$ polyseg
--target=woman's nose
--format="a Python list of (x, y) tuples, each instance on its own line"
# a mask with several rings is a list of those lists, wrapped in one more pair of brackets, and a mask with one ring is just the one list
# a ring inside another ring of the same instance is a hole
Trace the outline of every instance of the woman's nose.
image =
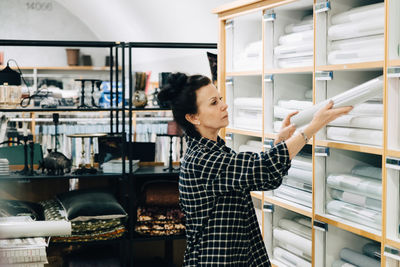
[(229, 106), (225, 103), (222, 104), (222, 109), (223, 111), (227, 109), (228, 107)]

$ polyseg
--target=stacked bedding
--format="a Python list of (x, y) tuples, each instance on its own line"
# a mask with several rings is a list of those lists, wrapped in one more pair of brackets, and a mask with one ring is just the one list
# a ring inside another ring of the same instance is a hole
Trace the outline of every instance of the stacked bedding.
[(313, 66), (313, 19), (312, 15), (303, 18), (302, 21), (296, 24), (290, 24), (285, 27), (285, 35), (280, 36), (279, 41), (279, 45), (274, 48), (274, 56), (277, 66), (281, 68), (288, 68), (309, 66)]
[(122, 236), (126, 232), (125, 223), (127, 215), (123, 208), (117, 201), (114, 196), (104, 190), (75, 190), (58, 195), (57, 198), (41, 202), (44, 209), (45, 219), (49, 221), (57, 220), (65, 220), (71, 222), (72, 230), (72, 235), (68, 236), (60, 236), (51, 238), (53, 242), (88, 242), (102, 240), (107, 240), (116, 239)]
[(355, 267), (359, 266), (368, 267), (377, 267), (381, 266), (380, 259), (381, 261), (381, 247), (379, 243), (374, 242), (372, 243), (368, 243), (362, 247), (362, 253), (348, 248), (343, 248), (340, 252), (340, 260), (333, 261), (332, 267)]
[(334, 15), (331, 19), (331, 25), (328, 31), (328, 37), (331, 42), (330, 51), (328, 55), (328, 64), (338, 64), (353, 63), (384, 60), (384, 2), (380, 3), (353, 8), (345, 12)]
[(237, 128), (260, 131), (262, 130), (262, 98), (248, 97), (242, 97), (234, 99), (234, 104), (233, 111), (234, 109), (233, 127)]
[(274, 195), (281, 198), (303, 205), (310, 208), (312, 207), (312, 158), (310, 154), (304, 153), (299, 153), (291, 162), (292, 165), (287, 174), (283, 179), (282, 185), (278, 188), (274, 190)]
[(276, 262), (278, 262), (278, 266), (303, 267), (311, 267), (312, 240), (311, 221), (307, 218), (298, 217), (292, 220), (288, 219), (281, 219), (279, 222), (278, 227), (274, 228), (273, 235), (275, 240), (274, 244), (273, 257)]
[(367, 165), (356, 165), (350, 174), (332, 174), (327, 177), (327, 184), (332, 200), (328, 202), (326, 207), (327, 213), (376, 229), (380, 229), (381, 225), (381, 202), (382, 192), (381, 169)]
[(252, 42), (247, 45), (242, 53), (238, 55), (237, 60), (234, 61), (234, 70), (237, 71), (259, 70), (263, 69), (262, 68), (262, 41), (254, 41), (256, 42)]

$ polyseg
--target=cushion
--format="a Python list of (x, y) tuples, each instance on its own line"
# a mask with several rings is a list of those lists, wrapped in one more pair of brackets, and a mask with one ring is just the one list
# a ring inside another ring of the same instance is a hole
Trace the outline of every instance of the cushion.
[(12, 200), (0, 199), (0, 217), (21, 216), (29, 216), (34, 220), (44, 220), (44, 214), (43, 207), (39, 204), (31, 202), (15, 200)]

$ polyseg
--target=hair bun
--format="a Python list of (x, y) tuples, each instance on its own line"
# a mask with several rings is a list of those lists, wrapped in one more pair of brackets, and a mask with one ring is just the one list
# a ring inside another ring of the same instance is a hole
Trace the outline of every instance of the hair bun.
[(176, 98), (182, 91), (187, 83), (188, 77), (186, 74), (177, 72), (178, 73), (173, 73), (169, 75), (167, 79), (167, 83), (161, 88), (160, 87), (161, 90), (157, 96), (160, 102), (162, 102), (167, 103), (167, 102), (171, 103), (173, 99), (177, 99)]

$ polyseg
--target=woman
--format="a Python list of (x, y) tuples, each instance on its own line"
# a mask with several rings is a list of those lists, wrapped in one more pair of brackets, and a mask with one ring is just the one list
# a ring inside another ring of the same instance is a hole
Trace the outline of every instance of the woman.
[(274, 146), (269, 151), (258, 153), (245, 152), (237, 153), (225, 146), (225, 142), (218, 136), (219, 130), (228, 125), (228, 116), (227, 107), (216, 88), (207, 77), (199, 75), (190, 76), (180, 73), (176, 73), (169, 76), (168, 84), (162, 89), (158, 96), (161, 101), (170, 103), (174, 118), (184, 131), (186, 135), (187, 149), (181, 164), (179, 183), (180, 203), (186, 219), (186, 226), (187, 246), (184, 258), (184, 266), (271, 266), (257, 221), (250, 193), (254, 190), (273, 190), (280, 186), (283, 176), (287, 174), (291, 160), (314, 134), (329, 122), (350, 111), (351, 107), (332, 109), (332, 102), (316, 113), (311, 123), (306, 127), (302, 133), (294, 136), (295, 126), (290, 124), (290, 117), (297, 113), (292, 113), (283, 121), (283, 125)]

